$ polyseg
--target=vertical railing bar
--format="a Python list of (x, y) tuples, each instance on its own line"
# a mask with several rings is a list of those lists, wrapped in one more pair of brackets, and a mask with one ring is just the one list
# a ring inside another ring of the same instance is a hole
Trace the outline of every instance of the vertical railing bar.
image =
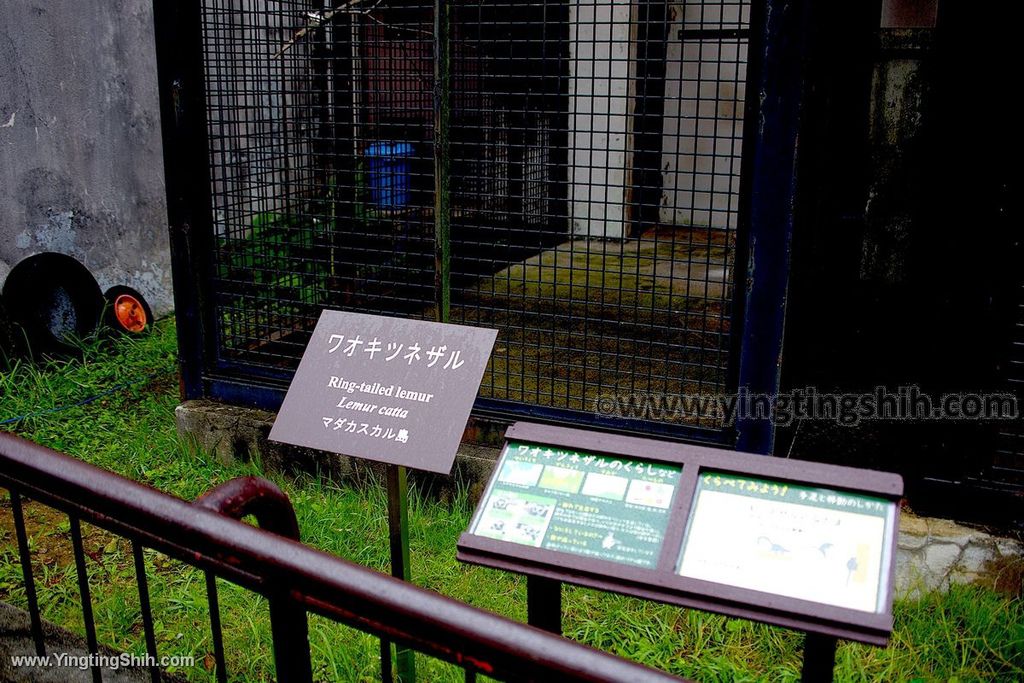
[(305, 608), (290, 600), (286, 590), (279, 590), (268, 594), (270, 624), (273, 641), (274, 660), (278, 683), (310, 683), (313, 677), (308, 636), (308, 623)]
[(448, 0), (434, 0), (434, 86), (433, 90), (434, 126), (434, 169), (435, 287), (436, 320), (440, 322), (448, 322), (450, 317), (451, 257), (450, 230), (451, 209), (449, 156), (450, 58), (448, 36)]
[(131, 542), (140, 602), (140, 610), (143, 623), (147, 651), (150, 661), (148, 666), (153, 683), (159, 683), (161, 676), (160, 669), (157, 663), (157, 648), (149, 594), (143, 550), (142, 546), (133, 539)]
[(381, 679), (382, 683), (393, 683), (394, 679), (392, 659), (392, 654), (391, 643), (388, 639), (380, 638), (380, 645)]
[(37, 656), (45, 656), (45, 643), (33, 574), (30, 554), (20, 495), (13, 489), (9, 491), (25, 588), (31, 624), (31, 630)]
[(211, 571), (206, 571), (205, 574), (211, 629), (216, 667), (216, 676), (218, 683), (226, 683), (227, 679), (225, 658), (217, 589), (216, 584), (216, 577)]
[(93, 683), (102, 683), (102, 676), (98, 663), (95, 659), (98, 652), (98, 646), (91, 600), (81, 529), (81, 523), (77, 516), (69, 514), (69, 519), (79, 590), (81, 598), (83, 619), (85, 627), (88, 651), (94, 659), (91, 667)]

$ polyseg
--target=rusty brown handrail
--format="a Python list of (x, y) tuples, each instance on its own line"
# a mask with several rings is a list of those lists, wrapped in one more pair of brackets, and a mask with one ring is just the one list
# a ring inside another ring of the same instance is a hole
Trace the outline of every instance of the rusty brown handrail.
[[(144, 545), (266, 596), (272, 602), (282, 602), (318, 614), (466, 668), (468, 678), (476, 671), (503, 680), (545, 680), (606, 682), (637, 681), (666, 682), (680, 679), (439, 595), (309, 547), (296, 540), (245, 524), (215, 510), (225, 510), (233, 515), (255, 513), (261, 524), (273, 525), (267, 512), (279, 508), (278, 490), (251, 479), (222, 486), (192, 504), (14, 436), (0, 433), (0, 484), (11, 491), (30, 603), (34, 603), (34, 587), (26, 554), (19, 496), (25, 496), (68, 513), (74, 523), (85, 521), (132, 540), (138, 558)], [(308, 668), (308, 643), (296, 643), (294, 635), (274, 630), (274, 653), (300, 648)], [(308, 669), (281, 666), (294, 658), (276, 657), (280, 681), (309, 680)], [(252, 506), (253, 491), (276, 502)], [(30, 604), (34, 622), (38, 620), (38, 606)], [(286, 522), (275, 530), (288, 534)], [(88, 601), (87, 581), (82, 601)], [(144, 573), (140, 580), (140, 595), (144, 585)]]

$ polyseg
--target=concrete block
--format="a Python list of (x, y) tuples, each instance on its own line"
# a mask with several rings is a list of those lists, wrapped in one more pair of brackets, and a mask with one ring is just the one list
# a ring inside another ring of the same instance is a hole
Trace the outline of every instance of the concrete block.
[(1001, 557), (1019, 557), (1024, 555), (1024, 545), (1017, 541), (1010, 539), (998, 539), (995, 541), (996, 549)]
[(973, 529), (959, 525), (950, 520), (930, 518), (927, 521), (929, 536), (937, 541), (952, 543), (964, 548), (979, 532)]
[(929, 573), (936, 577), (942, 578), (946, 577), (957, 562), (961, 554), (961, 549), (958, 545), (951, 543), (935, 543), (928, 546), (924, 551), (924, 557)]
[(991, 542), (983, 544), (971, 542), (962, 552), (955, 570), (956, 574), (969, 574), (978, 575), (982, 573), (988, 563), (996, 557), (996, 550)]
[(928, 528), (928, 520), (905, 512), (900, 514), (900, 533), (927, 538), (929, 533)]
[[(300, 472), (322, 475), (337, 481), (360, 481), (373, 472), (383, 477), (383, 469), (380, 464), (339, 454), (332, 454), (269, 441), (268, 437), (275, 418), (275, 413), (254, 408), (234, 406), (206, 399), (187, 401), (176, 408), (175, 414), (178, 432), (181, 436), (194, 442), (200, 449), (213, 454), (223, 463), (258, 459), (266, 470), (289, 473)], [(462, 443), (457, 454), (452, 476), (435, 475), (412, 471), (411, 479), (425, 489), (445, 497), (453, 495), (459, 486), (465, 486), (473, 503), (479, 499), (500, 452), (499, 448), (468, 443)], [(473, 424), (467, 429), (475, 434), (483, 428), (478, 424)]]
[(901, 530), (898, 536), (898, 548), (901, 550), (917, 550), (924, 547), (927, 543), (927, 536), (918, 535), (904, 532), (901, 527)]

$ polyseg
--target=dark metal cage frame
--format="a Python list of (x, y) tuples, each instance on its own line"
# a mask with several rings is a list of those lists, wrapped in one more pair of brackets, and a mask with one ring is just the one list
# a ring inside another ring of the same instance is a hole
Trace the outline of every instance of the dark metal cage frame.
[(803, 3), (737, 0), (677, 4), (639, 0), (577, 4), (551, 0), (484, 3), (461, 0), (318, 3), (307, 0), (161, 0), (154, 4), (177, 316), (185, 398), (210, 397), (276, 409), (321, 307), (498, 327), (500, 335), (475, 408), (481, 414), (568, 422), (771, 451), (774, 432), (766, 417), (725, 425), (718, 415), (603, 415), (594, 406), (604, 396), (716, 395), (736, 391), (777, 392), (795, 188), (796, 133), (801, 99)]

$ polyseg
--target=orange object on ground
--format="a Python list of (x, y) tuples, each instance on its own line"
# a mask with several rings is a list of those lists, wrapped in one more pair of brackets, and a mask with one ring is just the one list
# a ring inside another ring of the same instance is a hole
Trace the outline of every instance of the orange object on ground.
[(135, 297), (129, 294), (121, 294), (116, 297), (113, 305), (115, 320), (125, 331), (136, 333), (144, 331), (149, 321), (146, 311), (142, 303)]

